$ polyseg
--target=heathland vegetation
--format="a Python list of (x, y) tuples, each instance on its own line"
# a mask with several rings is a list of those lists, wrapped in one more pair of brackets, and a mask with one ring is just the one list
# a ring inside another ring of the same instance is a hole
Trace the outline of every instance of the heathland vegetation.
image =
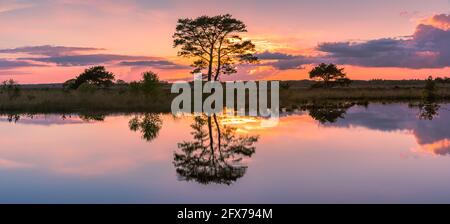
[[(0, 112), (7, 112), (73, 112), (87, 112), (91, 111), (106, 112), (170, 112), (171, 101), (176, 95), (170, 93), (170, 83), (160, 82), (157, 75), (152, 72), (145, 72), (141, 80), (128, 83), (118, 80), (107, 87), (95, 85), (89, 82), (83, 83), (76, 89), (68, 88), (61, 85), (19, 85), (11, 80), (4, 82), (0, 89)], [(450, 82), (430, 78), (426, 80), (408, 80), (400, 81), (386, 80), (354, 81), (350, 84), (345, 86), (336, 86), (328, 88), (318, 87), (322, 82), (309, 80), (297, 81), (281, 81), (280, 86), (280, 102), (282, 107), (297, 107), (331, 101), (341, 101), (362, 103), (369, 102), (393, 102), (398, 101), (415, 103), (426, 100), (445, 101), (450, 98)]]

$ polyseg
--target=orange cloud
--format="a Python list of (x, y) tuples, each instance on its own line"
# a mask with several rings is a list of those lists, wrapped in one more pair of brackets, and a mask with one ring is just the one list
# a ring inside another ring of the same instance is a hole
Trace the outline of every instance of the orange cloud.
[(450, 14), (440, 14), (438, 15), (434, 15), (433, 17), (426, 19), (422, 21), (423, 24), (430, 25), (437, 28), (444, 30), (450, 30)]
[(420, 151), (433, 154), (436, 155), (449, 155), (450, 153), (450, 140), (448, 139), (443, 139), (429, 144), (421, 145), (420, 145), (418, 149), (414, 149), (414, 151)]

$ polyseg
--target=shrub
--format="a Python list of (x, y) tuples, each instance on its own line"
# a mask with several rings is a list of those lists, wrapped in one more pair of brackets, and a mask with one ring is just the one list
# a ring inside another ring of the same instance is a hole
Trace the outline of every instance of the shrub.
[(135, 81), (131, 81), (133, 82), (130, 82), (129, 86), (129, 90), (134, 93), (138, 93), (141, 89), (141, 85), (140, 82)]
[(436, 97), (436, 93), (435, 95), (436, 89), (436, 84), (432, 77), (430, 76), (426, 81), (425, 89), (424, 92), (424, 96), (425, 100), (429, 101), (433, 101)]
[(280, 85), (281, 89), (287, 90), (290, 89), (291, 85), (290, 82), (286, 81), (285, 82), (281, 82)]
[(128, 84), (124, 81), (124, 80), (118, 79), (115, 84), (119, 86), (123, 86)]
[(79, 86), (77, 90), (83, 93), (91, 93), (95, 92), (96, 88), (97, 90), (96, 86), (93, 85), (89, 83), (83, 83), (83, 84)]
[(336, 80), (335, 83), (340, 86), (345, 87), (349, 87), (352, 82), (349, 78), (340, 78)]
[(160, 85), (160, 83), (158, 75), (156, 73), (149, 71), (150, 72), (146, 72), (143, 74), (142, 87), (143, 91), (146, 93), (153, 93), (157, 92)]
[(10, 79), (2, 82), (2, 88), (1, 86), (2, 93), (5, 92), (7, 93), (9, 98), (12, 99), (17, 97), (20, 96), (20, 89), (18, 84), (15, 80), (11, 79)]
[(70, 79), (63, 83), (63, 88), (66, 89), (76, 89), (75, 86), (76, 79)]
[(131, 92), (137, 93), (138, 92), (142, 92), (148, 94), (154, 94), (159, 93), (160, 89), (161, 83), (157, 74), (153, 72), (149, 71), (142, 74), (143, 78), (139, 81), (134, 81), (129, 84), (129, 88)]

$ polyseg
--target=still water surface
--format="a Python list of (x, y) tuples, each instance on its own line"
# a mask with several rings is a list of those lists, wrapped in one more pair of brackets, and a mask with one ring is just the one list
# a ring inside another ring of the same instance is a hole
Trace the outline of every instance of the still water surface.
[(209, 118), (205, 116), (193, 116), (175, 117), (170, 114), (92, 115), (6, 115), (0, 116), (0, 203), (379, 203), (450, 202), (450, 105), (445, 104), (422, 111), (404, 104), (373, 104), (342, 109), (298, 111), (284, 113), (278, 125), (274, 126), (263, 118), (217, 116)]

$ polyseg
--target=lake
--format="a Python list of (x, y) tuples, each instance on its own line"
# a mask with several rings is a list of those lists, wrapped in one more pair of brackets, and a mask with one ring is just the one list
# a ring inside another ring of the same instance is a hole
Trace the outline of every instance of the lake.
[(46, 115), (1, 115), (0, 120), (0, 203), (419, 203), (450, 203), (450, 104), (432, 105), (420, 108), (398, 103), (388, 104), (355, 105), (328, 109), (291, 110), (283, 112), (278, 124), (264, 118), (248, 117), (189, 115), (178, 117), (168, 114), (121, 114), (103, 115), (99, 114), (69, 115), (56, 114)]

